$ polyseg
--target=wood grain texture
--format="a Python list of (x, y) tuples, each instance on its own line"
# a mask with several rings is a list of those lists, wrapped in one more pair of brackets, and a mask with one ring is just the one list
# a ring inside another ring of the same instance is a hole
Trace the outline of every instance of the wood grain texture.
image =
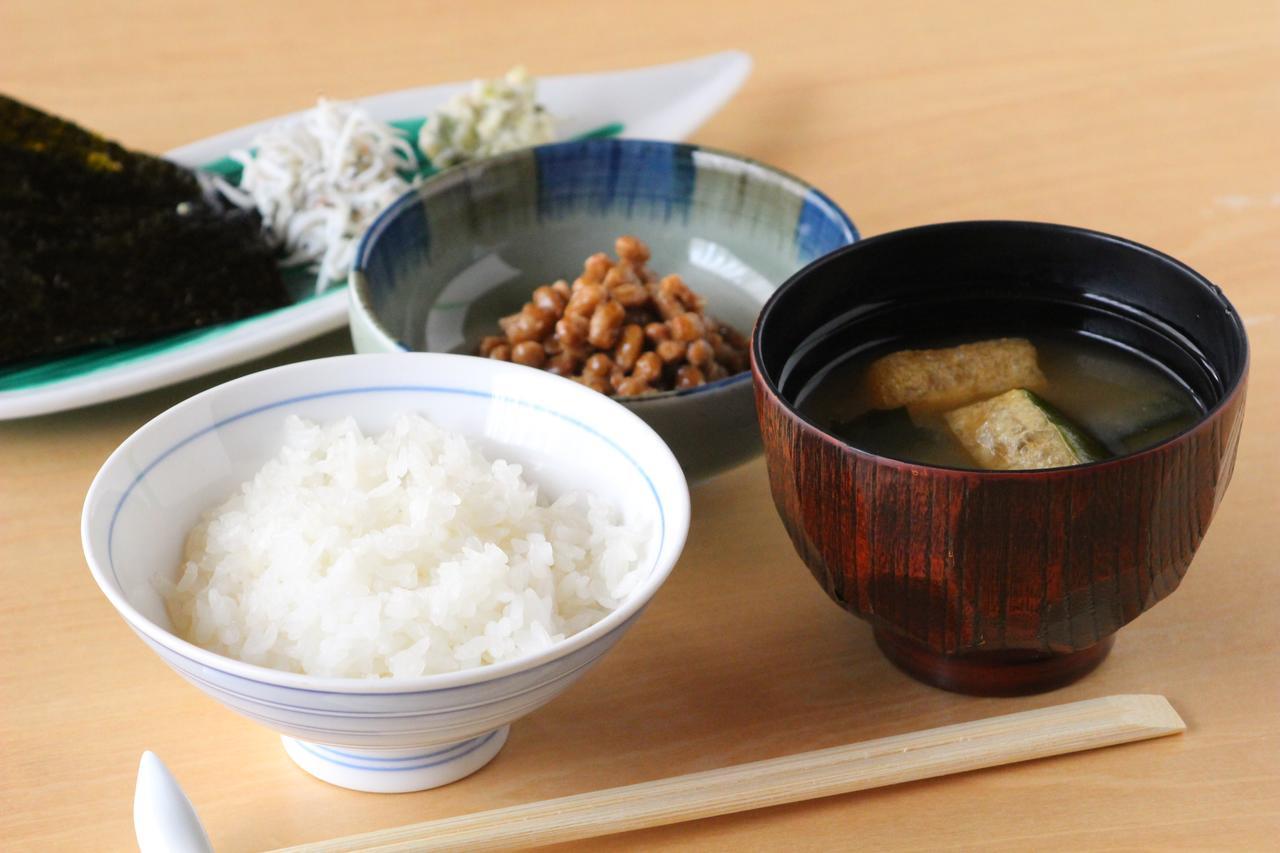
[[(1245, 318), (1253, 347), (1249, 410), (1232, 485), (1178, 593), (1125, 628), (1108, 660), (1085, 680), (1051, 695), (1054, 702), (1136, 691), (1168, 694), (1188, 723), (1187, 736), (620, 835), (564, 849), (619, 850), (979, 850), (1268, 849), (1280, 828), (1280, 608), (1263, 605), (1280, 599), (1280, 449), (1272, 432), (1280, 419), (1280, 158), (1280, 8), (1271, 0), (1203, 4), (1197, 0), (930, 3), (724, 2), (367, 3), (75, 3), (59, 0), (0, 2), (0, 89), (153, 152), (307, 105), (320, 93), (339, 98), (502, 71), (517, 58), (543, 74), (645, 65), (735, 46), (753, 52), (757, 67), (741, 93), (694, 140), (752, 155), (816, 183), (848, 211), (866, 235), (931, 221), (1000, 217), (1079, 223), (1167, 250), (1221, 285)], [(81, 500), (98, 466), (126, 435), (170, 405), (218, 382), (271, 364), (350, 351), (339, 333), (264, 361), (106, 406), (0, 425), (0, 849), (21, 850), (130, 850), (133, 777), (143, 749), (154, 749), (185, 786), (220, 851), (260, 850), (742, 763), (1036, 707), (1049, 697), (1000, 700), (955, 696), (915, 683), (884, 661), (866, 625), (833, 605), (799, 560), (774, 510), (760, 460), (696, 488), (686, 555), (633, 631), (587, 679), (515, 727), (503, 752), (479, 774), (441, 790), (394, 797), (356, 794), (327, 786), (294, 768), (271, 733), (235, 716), (177, 678), (133, 636), (93, 584), (79, 549)]]
[(1070, 703), (712, 770), (330, 840), (289, 848), (287, 853), (343, 853), (350, 850), (406, 853), (410, 851), (497, 850), (548, 845), (752, 810), (1176, 734), (1185, 731), (1185, 724), (1162, 695), (1121, 695)]
[(770, 470), (774, 498), (797, 550), (823, 588), (845, 608), (943, 654), (1006, 648), (1070, 652), (1091, 647), (1173, 592), (1188, 568), (1226, 483), (1236, 447), (1226, 436), (1238, 435), (1244, 394), (1237, 394), (1209, 420), (1176, 441), (1144, 456), (1093, 468), (1065, 469), (1032, 478), (989, 477), (977, 472), (933, 471), (851, 452), (784, 408), (771, 393), (758, 391), (766, 452), (777, 456)]
[[(789, 280), (763, 308), (752, 337), (753, 384), (774, 501), (798, 553), (833, 601), (874, 624), (879, 645), (903, 668), (931, 684), (982, 695), (1015, 695), (1059, 687), (1095, 668), (1110, 647), (1103, 641), (1178, 588), (1230, 481), (1243, 417), (1248, 375), (1247, 343), (1240, 319), (1211, 283), (1164, 256), (1107, 235), (1036, 223), (962, 222), (913, 228), (873, 237), (832, 253)], [(826, 430), (824, 417), (793, 403), (834, 361), (865, 356), (869, 341), (880, 352), (955, 333), (983, 337), (1034, 329), (1080, 331), (1112, 339), (1162, 363), (1199, 392), (1207, 412), (1192, 428), (1167, 442), (1116, 458), (1050, 470), (996, 471), (946, 469), (878, 456), (841, 441), (841, 429)], [(1169, 344), (1175, 329), (1186, 344)]]

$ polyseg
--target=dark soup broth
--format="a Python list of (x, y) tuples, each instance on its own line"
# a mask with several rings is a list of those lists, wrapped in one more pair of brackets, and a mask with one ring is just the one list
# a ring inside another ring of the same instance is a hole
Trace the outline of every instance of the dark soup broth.
[(795, 397), (798, 410), (824, 429), (855, 446), (879, 455), (940, 466), (994, 470), (1048, 468), (1092, 462), (1140, 451), (1184, 430), (1201, 417), (1205, 409), (1187, 387), (1160, 366), (1116, 345), (1080, 334), (1042, 334), (1033, 336), (918, 342), (851, 354), (816, 374)]

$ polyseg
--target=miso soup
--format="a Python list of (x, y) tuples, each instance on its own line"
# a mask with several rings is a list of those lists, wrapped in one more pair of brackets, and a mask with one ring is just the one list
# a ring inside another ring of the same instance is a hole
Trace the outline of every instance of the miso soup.
[(1154, 445), (1192, 425), (1205, 412), (1199, 400), (1175, 377), (1160, 366), (1118, 346), (1083, 335), (1047, 334), (1033, 336), (920, 342), (854, 353), (815, 375), (796, 396), (797, 409), (821, 427), (853, 445), (879, 455), (927, 464), (976, 469), (1003, 470), (1060, 467), (1120, 456)]

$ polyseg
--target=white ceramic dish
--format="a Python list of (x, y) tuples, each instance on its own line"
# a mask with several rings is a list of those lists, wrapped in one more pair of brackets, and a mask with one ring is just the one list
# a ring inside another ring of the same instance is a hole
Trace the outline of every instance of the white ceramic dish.
[[(274, 352), (338, 328), (346, 322), (346, 287), (336, 287), (322, 296), (246, 320), (106, 354), (75, 356), (16, 375), (0, 369), (0, 420), (39, 415), (104, 402), (172, 384)], [(727, 51), (683, 62), (626, 71), (541, 78), (538, 97), (559, 120), (557, 132), (564, 139), (607, 128), (613, 134), (676, 141), (690, 134), (728, 101), (750, 73), (751, 59), (745, 52)], [(360, 99), (360, 103), (378, 118), (389, 121), (421, 118), (470, 83), (456, 83), (401, 91)], [(281, 116), (214, 136), (168, 152), (170, 159), (192, 167), (203, 167), (222, 159), (234, 148), (246, 146), (256, 133), (289, 116)]]
[[(621, 638), (671, 571), (683, 547), (689, 521), (688, 487), (673, 454), (652, 430), (622, 406), (586, 388), (541, 371), (483, 359), (442, 354), (354, 355), (303, 362), (250, 375), (208, 390), (168, 410), (138, 430), (107, 459), (87, 494), (82, 521), (83, 546), (94, 579), (131, 628), (181, 676), (231, 709), (282, 733), (288, 754), (308, 772), (337, 785), (367, 791), (416, 791), (456, 780), (486, 764), (501, 749), (510, 722), (549, 701), (577, 679)], [(649, 574), (621, 606), (600, 622), (534, 656), (451, 674), (371, 680), (314, 677), (262, 668), (208, 652), (175, 636), (152, 578), (177, 573), (184, 537), (202, 512), (222, 500), (278, 451), (288, 413), (327, 423), (352, 414), (366, 432), (384, 430), (398, 414), (419, 411), (445, 427), (474, 437), (491, 456), (516, 461), (552, 497), (570, 488), (590, 490), (618, 506), (627, 520), (650, 519)]]

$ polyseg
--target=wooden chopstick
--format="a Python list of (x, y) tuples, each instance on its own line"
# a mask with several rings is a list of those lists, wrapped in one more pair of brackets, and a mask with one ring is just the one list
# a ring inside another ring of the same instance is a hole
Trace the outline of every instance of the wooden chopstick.
[(721, 815), (1180, 733), (1186, 725), (1164, 697), (1157, 695), (1114, 695), (691, 774), (349, 836), (285, 849), (294, 853), (335, 853), (342, 851), (486, 850), (544, 845)]

